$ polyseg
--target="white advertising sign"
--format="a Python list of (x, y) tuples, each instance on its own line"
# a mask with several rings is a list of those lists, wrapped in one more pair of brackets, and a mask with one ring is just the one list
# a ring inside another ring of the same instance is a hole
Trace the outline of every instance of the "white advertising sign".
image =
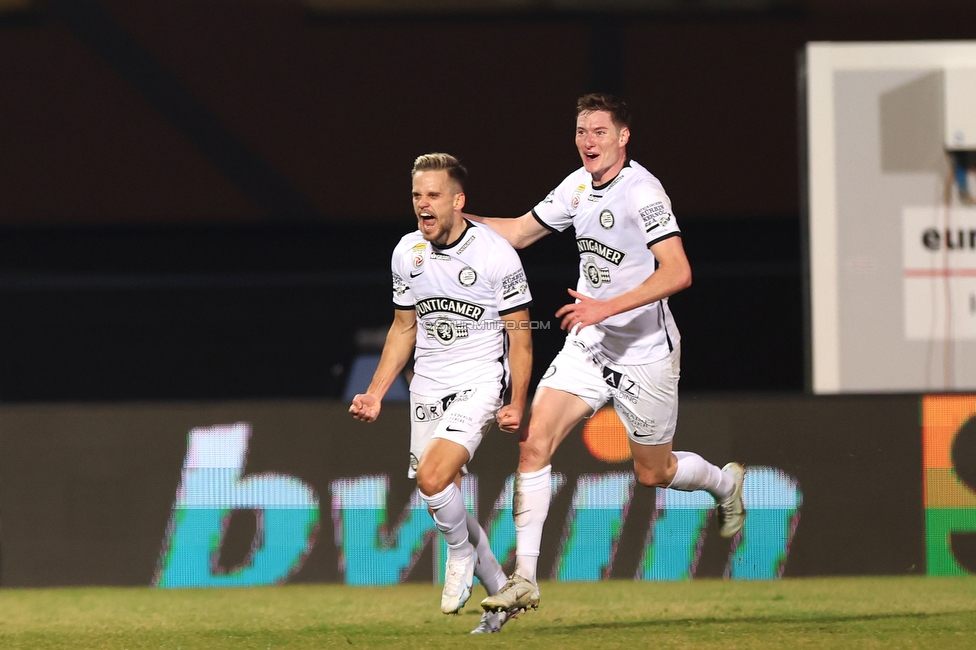
[(907, 340), (976, 340), (976, 209), (919, 207), (906, 207), (903, 211), (903, 252), (905, 335)]

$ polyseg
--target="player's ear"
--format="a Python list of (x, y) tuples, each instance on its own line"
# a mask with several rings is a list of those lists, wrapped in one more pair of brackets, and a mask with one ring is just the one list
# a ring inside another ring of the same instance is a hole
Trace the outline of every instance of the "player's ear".
[(466, 198), (464, 192), (457, 192), (454, 197), (454, 209), (459, 211), (463, 209), (465, 202)]
[(620, 144), (622, 146), (628, 145), (630, 134), (629, 128), (625, 126), (625, 127), (621, 128), (619, 136)]

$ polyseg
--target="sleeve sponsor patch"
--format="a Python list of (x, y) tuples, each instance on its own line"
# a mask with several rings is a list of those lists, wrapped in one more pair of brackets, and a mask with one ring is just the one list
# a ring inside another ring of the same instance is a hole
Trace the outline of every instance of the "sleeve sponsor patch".
[(392, 282), (394, 297), (401, 297), (409, 288), (404, 279), (397, 273), (393, 271), (392, 276)]
[(672, 217), (670, 210), (661, 200), (650, 205), (640, 208), (639, 214), (642, 219), (646, 232), (650, 232), (658, 227), (662, 227), (668, 224)]
[(505, 276), (502, 280), (502, 287), (503, 299), (507, 300), (521, 294), (525, 293), (528, 286), (523, 268), (510, 274)]

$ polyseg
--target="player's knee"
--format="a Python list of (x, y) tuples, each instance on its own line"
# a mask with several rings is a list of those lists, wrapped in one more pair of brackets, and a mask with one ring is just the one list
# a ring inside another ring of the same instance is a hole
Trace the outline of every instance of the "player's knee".
[(520, 442), (520, 468), (530, 467), (539, 468), (549, 464), (553, 451), (553, 441), (545, 429), (534, 427), (530, 423), (525, 439)]
[(432, 496), (438, 494), (447, 488), (452, 481), (451, 477), (445, 478), (432, 471), (424, 471), (424, 467), (419, 467), (417, 473), (417, 484), (421, 493), (427, 496)]

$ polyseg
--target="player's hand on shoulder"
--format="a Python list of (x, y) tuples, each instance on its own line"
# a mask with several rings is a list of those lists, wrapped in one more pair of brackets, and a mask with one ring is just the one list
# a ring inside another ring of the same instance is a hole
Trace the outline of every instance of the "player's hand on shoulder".
[(500, 429), (508, 433), (515, 433), (520, 429), (522, 414), (522, 409), (509, 404), (502, 407), (498, 412), (496, 416), (497, 423)]
[(356, 419), (366, 422), (372, 422), (376, 420), (381, 410), (381, 401), (373, 395), (368, 394), (358, 394), (354, 396), (348, 412)]

